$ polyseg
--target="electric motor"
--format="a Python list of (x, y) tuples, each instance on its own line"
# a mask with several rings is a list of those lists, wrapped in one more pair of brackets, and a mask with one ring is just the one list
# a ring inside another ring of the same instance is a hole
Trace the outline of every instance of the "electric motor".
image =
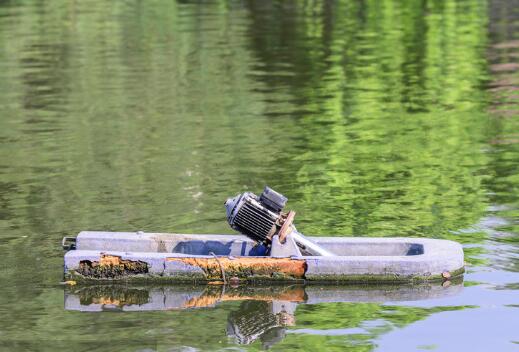
[(288, 198), (266, 186), (259, 197), (253, 193), (247, 192), (228, 199), (225, 203), (227, 219), (231, 227), (252, 239), (269, 247), (272, 242), (273, 236), (278, 235), (280, 244), (285, 244), (285, 238), (290, 234), (300, 251), (302, 255), (331, 256), (335, 255), (307, 238), (295, 230), (293, 223), (295, 215), (295, 211), (290, 211), (286, 213), (282, 211), (286, 204)]
[(269, 243), (272, 237), (282, 226), (287, 215), (281, 212), (287, 201), (286, 197), (266, 186), (263, 192), (259, 197), (253, 193), (247, 192), (228, 199), (225, 203), (228, 221), (231, 227), (236, 230), (259, 242), (265, 243)]

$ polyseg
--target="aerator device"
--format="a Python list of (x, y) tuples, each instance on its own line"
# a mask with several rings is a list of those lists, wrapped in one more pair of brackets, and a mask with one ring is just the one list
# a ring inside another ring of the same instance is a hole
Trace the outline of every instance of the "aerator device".
[(259, 197), (251, 192), (246, 192), (238, 195), (233, 198), (228, 198), (225, 204), (228, 223), (235, 230), (245, 235), (253, 240), (270, 248), (274, 236), (278, 235), (280, 244), (284, 244), (289, 234), (299, 248), (302, 254), (306, 255), (323, 256), (332, 256), (333, 254), (305, 237), (297, 231), (293, 223), (295, 215), (295, 211), (282, 212), (287, 202), (287, 197), (266, 186)]

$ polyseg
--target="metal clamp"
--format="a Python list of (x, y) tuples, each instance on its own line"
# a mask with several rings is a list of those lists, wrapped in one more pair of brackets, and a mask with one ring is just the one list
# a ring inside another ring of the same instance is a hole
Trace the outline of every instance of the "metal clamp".
[(280, 243), (284, 244), (286, 240), (286, 237), (293, 222), (296, 212), (291, 210), (288, 214), (279, 232), (279, 239)]

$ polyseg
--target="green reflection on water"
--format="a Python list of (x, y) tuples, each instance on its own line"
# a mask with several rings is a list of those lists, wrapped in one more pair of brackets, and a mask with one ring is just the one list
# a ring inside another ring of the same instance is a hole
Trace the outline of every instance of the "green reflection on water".
[[(119, 2), (10, 1), (0, 5), (0, 244), (2, 288), (0, 336), (4, 349), (96, 349), (111, 343), (114, 350), (133, 350), (156, 343), (157, 349), (189, 344), (205, 349), (235, 344), (222, 338), (226, 313), (240, 305), (232, 302), (207, 311), (139, 313), (124, 315), (89, 315), (63, 311), (61, 291), (50, 287), (61, 279), (62, 254), (58, 240), (84, 229), (216, 233), (228, 231), (222, 205), (224, 198), (247, 189), (260, 192), (265, 183), (289, 196), (289, 206), (297, 211), (298, 230), (313, 235), (418, 236), (454, 239), (470, 246), (466, 250), (468, 263), (517, 271), (518, 154), (516, 111), (509, 91), (487, 91), (483, 85), (503, 78), (517, 80), (517, 75), (499, 67), (487, 68), (488, 4), (484, 1), (383, 1), (292, 2), (251, 1), (198, 4), (171, 1)], [(329, 327), (354, 328), (366, 320), (381, 319), (387, 325), (402, 326), (434, 314), (438, 309), (392, 308), (368, 303), (327, 305), (303, 309), (298, 320), (320, 330)], [(345, 338), (291, 333), (278, 348), (309, 346), (350, 347), (360, 350), (373, 350), (373, 334)], [(504, 206), (497, 214), (508, 221), (490, 229), (481, 220), (490, 205)], [(495, 47), (491, 65), (509, 62), (516, 49)], [(497, 259), (485, 255), (492, 251), (486, 244), (489, 240), (508, 247), (499, 250)], [(498, 42), (510, 39), (497, 30), (490, 38)], [(43, 342), (56, 335), (56, 342)]]
[[(69, 288), (65, 290), (66, 309), (79, 309), (85, 315), (100, 315), (89, 311), (114, 311), (127, 310), (126, 314), (108, 313), (98, 326), (85, 326), (86, 332), (72, 338), (70, 342), (79, 343), (84, 337), (90, 342), (96, 341), (89, 334), (95, 334), (98, 340), (107, 342), (114, 334), (114, 330), (120, 329), (112, 343), (124, 350), (143, 346), (163, 348), (176, 345), (208, 348), (231, 346), (235, 343), (247, 346), (253, 350), (266, 347), (281, 350), (292, 347), (303, 346), (308, 350), (314, 350), (324, 344), (333, 350), (346, 347), (361, 351), (370, 350), (374, 347), (372, 340), (383, 334), (426, 318), (435, 313), (461, 310), (475, 307), (467, 306), (422, 308), (349, 301), (359, 301), (364, 291), (366, 300), (374, 301), (437, 298), (455, 295), (460, 288), (458, 283), (446, 288), (440, 285), (357, 287), (326, 286), (321, 288), (297, 286), (251, 287), (178, 287), (120, 287), (102, 286)], [(74, 323), (75, 313), (69, 311), (69, 316), (58, 325), (63, 328)], [(132, 346), (127, 347), (125, 342), (116, 339), (129, 338)], [(195, 311), (171, 311), (180, 308), (198, 309)], [(146, 312), (150, 309), (163, 311), (158, 313)], [(249, 300), (235, 302), (238, 297)], [(127, 313), (133, 309), (140, 313)], [(318, 303), (327, 301), (336, 303)]]

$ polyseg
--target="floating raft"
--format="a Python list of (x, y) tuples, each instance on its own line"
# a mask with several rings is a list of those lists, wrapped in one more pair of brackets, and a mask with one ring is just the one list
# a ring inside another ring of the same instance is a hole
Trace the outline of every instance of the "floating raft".
[[(64, 263), (65, 279), (83, 283), (122, 282), (185, 282), (214, 283), (267, 282), (271, 281), (311, 283), (336, 282), (349, 283), (396, 283), (449, 280), (464, 273), (464, 258), (461, 244), (446, 240), (415, 238), (357, 238), (335, 237), (306, 237), (337, 255), (333, 256), (313, 256), (293, 255), (294, 250), (290, 250), (290, 239), (283, 246), (274, 238), (271, 256), (259, 256), (255, 242), (241, 235), (217, 235), (128, 232), (102, 232), (82, 231), (72, 240), (71, 249), (65, 254)], [(65, 245), (71, 238), (64, 238)]]

